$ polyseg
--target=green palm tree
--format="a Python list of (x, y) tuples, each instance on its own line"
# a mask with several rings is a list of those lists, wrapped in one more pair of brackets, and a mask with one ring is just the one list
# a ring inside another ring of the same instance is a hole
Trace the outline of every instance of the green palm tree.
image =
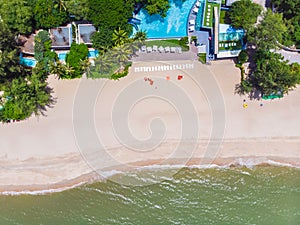
[(134, 41), (138, 41), (144, 43), (147, 38), (147, 34), (146, 32), (141, 30), (142, 31), (137, 31), (134, 36), (133, 39)]
[(64, 77), (68, 79), (73, 78), (73, 73), (74, 75), (75, 69), (68, 63), (64, 66), (65, 68), (65, 76)]
[[(114, 62), (112, 59), (112, 57), (107, 53), (95, 59), (95, 67), (93, 67), (92, 66), (91, 71), (99, 74), (104, 74), (108, 73), (113, 66)], [(91, 74), (87, 74), (90, 76), (91, 76)]]
[(89, 60), (90, 59), (81, 60), (80, 58), (79, 66), (82, 71), (87, 73), (87, 75), (90, 71), (90, 68), (91, 64)]
[(59, 8), (60, 12), (62, 11), (62, 8), (65, 12), (67, 10), (65, 2), (62, 0), (58, 0), (56, 4), (54, 4), (54, 8)]
[(128, 48), (131, 52), (130, 56), (131, 54), (131, 56), (136, 55), (136, 53), (139, 49), (141, 45), (137, 42), (132, 40), (132, 38), (130, 42), (125, 44), (125, 46), (128, 46)]
[(57, 62), (55, 63), (51, 63), (50, 66), (50, 74), (55, 74), (59, 79), (63, 77), (65, 74), (65, 64), (64, 66), (61, 62)]
[(121, 29), (119, 26), (118, 30), (114, 30), (113, 34), (112, 35), (112, 39), (114, 42), (115, 46), (117, 46), (125, 44), (128, 40), (128, 35), (126, 31)]
[(121, 69), (123, 67), (126, 62), (130, 59), (130, 54), (131, 56), (132, 52), (128, 45), (124, 45), (120, 46), (117, 46), (113, 48), (112, 55), (117, 61), (120, 65)]

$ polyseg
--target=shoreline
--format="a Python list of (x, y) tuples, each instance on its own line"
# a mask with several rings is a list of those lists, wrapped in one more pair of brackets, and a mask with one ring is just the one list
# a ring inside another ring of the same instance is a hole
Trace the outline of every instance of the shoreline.
[[(85, 147), (92, 147), (91, 155), (97, 153), (98, 146), (87, 140), (93, 135), (103, 143), (106, 156), (110, 156), (110, 160), (100, 159), (99, 163), (108, 175), (115, 169), (127, 170), (136, 167), (155, 167), (159, 163), (166, 165), (186, 164), (190, 166), (205, 166), (215, 164), (220, 166), (245, 164), (245, 165), (270, 163), (300, 167), (300, 104), (300, 87), (296, 88), (283, 98), (270, 101), (251, 100), (246, 97), (234, 94), (235, 86), (240, 80), (240, 72), (230, 60), (214, 62), (210, 67), (199, 62), (186, 60), (185, 61), (151, 62), (134, 62), (127, 76), (118, 81), (77, 79), (73, 80), (56, 80), (52, 75), (48, 81), (50, 86), (54, 91), (53, 97), (57, 99), (57, 103), (46, 111), (46, 116), (32, 117), (25, 121), (0, 125), (1, 138), (0, 143), (0, 193), (27, 193), (26, 190), (42, 193), (46, 190), (55, 191), (65, 190), (86, 182), (92, 182), (101, 178), (88, 164), (83, 157), (82, 153), (87, 153)], [(149, 140), (145, 145), (133, 145), (135, 151), (125, 148), (132, 138), (125, 136), (125, 142), (121, 142), (116, 135), (112, 117), (112, 113), (117, 99), (127, 94), (134, 97), (139, 93), (143, 94), (133, 102), (129, 102), (129, 108), (120, 108), (128, 113), (128, 125), (136, 141)], [(180, 115), (180, 110), (185, 109), (180, 102), (176, 102), (178, 96), (167, 95), (168, 98), (162, 98), (163, 94), (174, 93), (182, 93), (191, 103), (198, 119), (198, 135), (183, 136), (182, 121), (190, 125), (196, 122), (186, 114)], [(211, 87), (219, 88), (223, 99), (224, 108), (214, 105), (216, 112), (225, 112), (224, 118), (220, 120), (221, 130), (215, 137), (212, 133), (215, 127), (212, 107), (214, 99), (210, 103), (209, 94), (215, 96)], [(83, 105), (79, 105), (79, 109), (91, 109), (86, 111), (91, 114), (74, 117), (75, 96), (79, 96), (79, 86), (83, 94)], [(163, 122), (165, 129), (159, 147), (155, 146), (155, 139), (151, 139), (153, 134), (160, 134), (161, 127), (152, 126), (154, 118), (158, 118)], [(215, 139), (222, 138), (220, 149), (209, 152), (206, 148), (210, 140)], [(164, 71), (142, 71), (141, 68), (158, 66), (171, 65), (172, 70)], [(174, 153), (178, 144), (178, 140), (187, 140), (181, 151)], [(94, 133), (90, 133), (84, 127), (89, 121), (95, 129)], [(191, 152), (189, 140), (197, 140), (196, 147)], [(74, 122), (81, 128), (78, 137), (74, 129)], [(154, 82), (153, 86), (143, 79), (149, 76)], [(178, 65), (188, 65), (187, 69), (176, 69)], [(184, 74), (182, 81), (177, 79), (178, 74)], [(94, 96), (84, 95), (92, 89)], [(247, 109), (243, 108), (244, 98), (248, 105)], [(143, 98), (147, 94), (158, 98)], [(79, 138), (87, 141), (79, 144)], [(196, 79), (200, 79), (200, 87), (197, 83)], [(150, 151), (142, 151), (150, 147)], [(166, 75), (171, 79), (166, 81)]]
[[(291, 155), (296, 150), (300, 142), (300, 138), (295, 137), (289, 138), (285, 138), (288, 144), (283, 147), (290, 147), (289, 152), (279, 151), (275, 154), (271, 155), (272, 149), (267, 149), (266, 146), (273, 146), (282, 141), (282, 137), (279, 139), (275, 137), (269, 139), (268, 143), (266, 138), (256, 139), (234, 140), (225, 140), (222, 144), (221, 149), (218, 154), (214, 159), (206, 159), (198, 157), (204, 153), (198, 148), (194, 153), (195, 155), (188, 159), (182, 158), (171, 158), (167, 159), (167, 163), (164, 164), (165, 158), (154, 158), (146, 160), (136, 161), (131, 161), (126, 164), (122, 164), (105, 168), (102, 168), (101, 172), (97, 173), (91, 169), (87, 172), (74, 177), (66, 177), (58, 182), (48, 183), (46, 179), (41, 179), (45, 182), (39, 184), (13, 185), (6, 185), (0, 184), (0, 195), (19, 195), (26, 194), (33, 195), (48, 194), (60, 192), (78, 187), (87, 184), (108, 180), (114, 176), (114, 175), (137, 171), (150, 170), (161, 170), (179, 168), (196, 168), (205, 169), (214, 168), (229, 169), (233, 167), (240, 167), (255, 168), (260, 166), (285, 167), (300, 169), (300, 156), (296, 157)], [(77, 166), (78, 161), (82, 160), (81, 164), (85, 163), (81, 155), (76, 156), (71, 156), (72, 160), (61, 157), (63, 162), (69, 162), (66, 167), (74, 168), (74, 160)], [(245, 142), (252, 146), (260, 143), (263, 148), (257, 148), (255, 152), (252, 152), (247, 149), (243, 150), (239, 147), (245, 146)], [(22, 168), (24, 174), (30, 175), (34, 176), (37, 171), (32, 171), (32, 168), (25, 170), (21, 163), (21, 168), (14, 168), (17, 171)], [(47, 165), (42, 162), (44, 167), (55, 167), (55, 164)], [(175, 144), (169, 141), (170, 147)], [(43, 166), (37, 170), (43, 171)], [(22, 179), (17, 181), (22, 184)], [(60, 162), (57, 167), (61, 168)], [(119, 150), (119, 147), (112, 150)], [(3, 167), (0, 170), (3, 174)], [(34, 159), (40, 161), (43, 159)], [(230, 146), (234, 146), (234, 150)]]
[(190, 160), (190, 162), (186, 165), (176, 164), (177, 160), (174, 160), (174, 164), (158, 165), (154, 163), (161, 161), (159, 160), (155, 161), (141, 162), (137, 162), (133, 164), (136, 168), (132, 170), (128, 171), (123, 171), (119, 168), (114, 168), (113, 167), (111, 171), (107, 171), (104, 173), (109, 174), (105, 177), (101, 177), (93, 172), (87, 173), (89, 174), (84, 174), (74, 179), (51, 184), (37, 185), (12, 185), (0, 186), (0, 195), (42, 195), (56, 193), (65, 191), (79, 187), (87, 184), (91, 184), (108, 180), (112, 177), (119, 174), (129, 173), (137, 171), (150, 171), (174, 169), (192, 168), (207, 169), (215, 168), (224, 169), (228, 169), (240, 167), (241, 168), (245, 167), (250, 169), (254, 169), (258, 167), (285, 167), (297, 169), (300, 169), (300, 158), (296, 164), (294, 164), (296, 159), (292, 158), (261, 157), (238, 157), (234, 158), (226, 158), (218, 159), (214, 160), (212, 164), (208, 164), (200, 165), (196, 163), (203, 160), (195, 158)]

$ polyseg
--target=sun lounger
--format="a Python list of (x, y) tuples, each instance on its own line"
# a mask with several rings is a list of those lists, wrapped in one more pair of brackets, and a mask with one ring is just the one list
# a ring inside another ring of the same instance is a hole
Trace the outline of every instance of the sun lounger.
[(141, 50), (142, 52), (146, 52), (146, 46), (141, 46)]
[(163, 53), (165, 49), (164, 49), (161, 45), (158, 49), (160, 53)]
[(191, 32), (195, 31), (195, 26), (194, 25), (189, 27), (189, 31)]
[(170, 50), (171, 53), (175, 53), (176, 52), (176, 48), (175, 47), (171, 47)]
[(193, 13), (197, 14), (199, 9), (200, 8), (194, 7), (193, 9)]
[(193, 19), (189, 21), (189, 25), (195, 25), (195, 19), (194, 21)]
[(153, 47), (153, 51), (156, 52), (158, 51), (158, 46), (154, 45)]
[(195, 5), (195, 6), (199, 8), (200, 4), (200, 2), (198, 0)]
[(166, 46), (168, 47), (165, 47), (165, 51), (166, 53), (170, 52), (170, 47)]
[(177, 52), (181, 54), (182, 52), (182, 48), (181, 47), (177, 47)]
[(150, 53), (152, 52), (152, 48), (151, 47), (147, 47), (147, 52)]

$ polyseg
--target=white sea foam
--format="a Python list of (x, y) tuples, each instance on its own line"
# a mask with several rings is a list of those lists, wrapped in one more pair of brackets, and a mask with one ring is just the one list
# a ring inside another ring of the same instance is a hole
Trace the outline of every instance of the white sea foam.
[(87, 183), (88, 182), (80, 182), (80, 183), (70, 186), (61, 188), (53, 189), (38, 190), (32, 191), (28, 190), (20, 191), (6, 191), (0, 192), (0, 195), (44, 195), (48, 194), (61, 192), (67, 190), (72, 189)]
[[(138, 171), (164, 170), (171, 170), (169, 169), (179, 170), (185, 168), (208, 169), (213, 168), (226, 169), (232, 166), (237, 166), (246, 167), (252, 169), (257, 166), (264, 164), (272, 166), (287, 167), (295, 168), (300, 170), (300, 167), (287, 163), (283, 163), (276, 161), (267, 159), (251, 158), (239, 158), (229, 163), (224, 165), (211, 164), (197, 165), (191, 165), (189, 166), (181, 164), (167, 165), (151, 165), (138, 167), (134, 171), (126, 172), (118, 170), (114, 170), (101, 172), (101, 174), (106, 180), (113, 176), (119, 174), (126, 174), (130, 176), (138, 176), (131, 172)], [(81, 182), (71, 186), (61, 188), (31, 191), (30, 190), (18, 191), (8, 191), (0, 192), (0, 195), (42, 195), (60, 192), (74, 188), (82, 185), (88, 182)], [(147, 178), (135, 177), (143, 182), (153, 182), (156, 180), (151, 178)], [(162, 175), (161, 180), (175, 180), (171, 177), (163, 177)], [(246, 175), (250, 175), (250, 173), (242, 171)]]
[(121, 174), (125, 172), (117, 170), (116, 170), (113, 170), (109, 171), (101, 171), (101, 173), (100, 173), (104, 178), (108, 178), (113, 176), (117, 174)]

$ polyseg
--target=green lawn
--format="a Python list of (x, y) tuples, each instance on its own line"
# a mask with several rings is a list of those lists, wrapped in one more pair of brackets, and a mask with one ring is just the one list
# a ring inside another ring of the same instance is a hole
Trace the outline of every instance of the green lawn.
[(182, 47), (182, 51), (188, 51), (189, 49), (190, 48), (186, 45), (180, 45), (179, 40), (177, 39), (170, 39), (166, 40), (152, 40), (146, 41), (146, 46), (149, 47), (153, 47), (155, 45), (159, 47), (161, 46), (164, 47), (168, 47), (166, 46), (173, 47)]

